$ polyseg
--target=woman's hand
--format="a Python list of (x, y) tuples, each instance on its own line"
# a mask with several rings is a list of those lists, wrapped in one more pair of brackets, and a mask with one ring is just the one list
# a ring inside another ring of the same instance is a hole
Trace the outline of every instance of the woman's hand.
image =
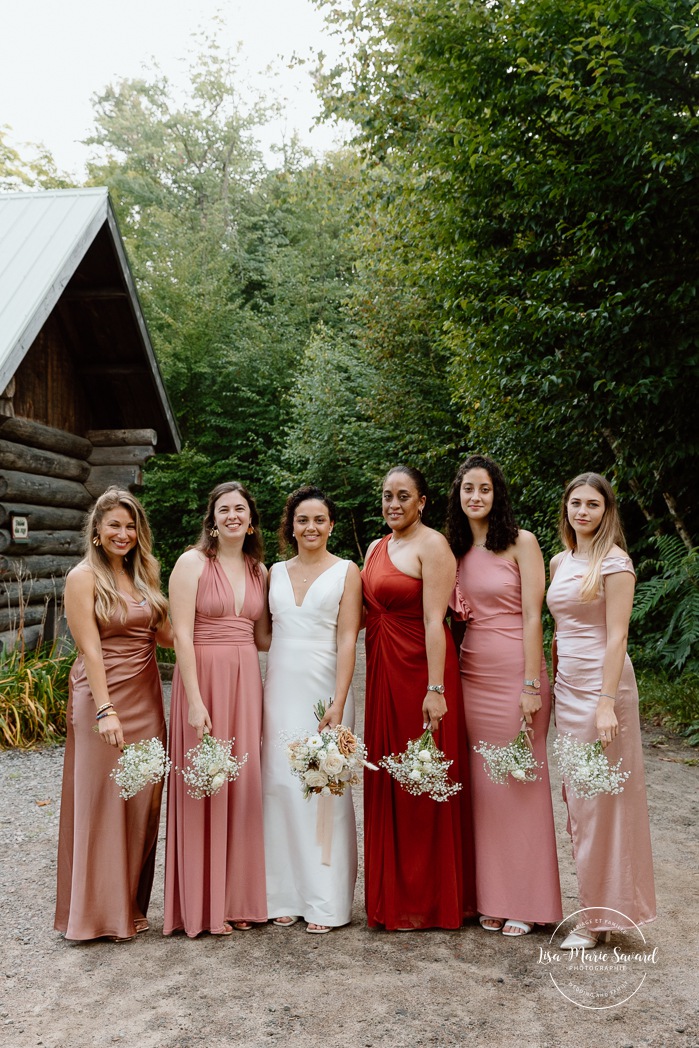
[(189, 725), (195, 729), (199, 741), (203, 739), (204, 734), (212, 732), (212, 723), (208, 712), (202, 701), (197, 704), (189, 704), (188, 721)]
[(526, 721), (527, 725), (531, 725), (533, 716), (537, 712), (541, 709), (542, 705), (541, 695), (525, 691), (521, 691), (520, 700), (519, 704), (523, 719)]
[(423, 728), (428, 728), (432, 733), (438, 729), (443, 718), (447, 712), (447, 705), (444, 696), (435, 691), (428, 691), (422, 704), (423, 722)]
[(112, 713), (111, 715), (103, 717), (97, 722), (100, 738), (108, 744), (116, 747), (121, 751), (124, 747), (124, 741), (123, 730), (119, 718), (116, 714)]
[(325, 714), (319, 723), (318, 728), (318, 733), (322, 732), (326, 727), (332, 729), (338, 727), (342, 722), (343, 710), (334, 701), (326, 710)]
[(599, 738), (604, 750), (618, 736), (618, 721), (614, 711), (614, 705), (613, 701), (602, 695), (598, 703), (596, 712), (595, 723)]

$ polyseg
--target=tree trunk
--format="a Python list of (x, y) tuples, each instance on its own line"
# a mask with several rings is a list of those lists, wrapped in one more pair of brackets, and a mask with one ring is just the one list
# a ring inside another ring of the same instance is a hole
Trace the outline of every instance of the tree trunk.
[(21, 417), (10, 417), (0, 416), (0, 432), (3, 438), (21, 444), (37, 448), (41, 448), (77, 459), (87, 459), (92, 449), (92, 445), (90, 441), (80, 436)]
[(85, 461), (67, 457), (50, 451), (42, 450), (0, 439), (0, 462), (4, 468), (52, 477), (57, 477), (81, 482), (86, 480), (90, 472), (90, 467)]
[(74, 481), (43, 476), (0, 468), (0, 498), (5, 502), (24, 502), (77, 509), (86, 509), (92, 505), (93, 499), (84, 485)]

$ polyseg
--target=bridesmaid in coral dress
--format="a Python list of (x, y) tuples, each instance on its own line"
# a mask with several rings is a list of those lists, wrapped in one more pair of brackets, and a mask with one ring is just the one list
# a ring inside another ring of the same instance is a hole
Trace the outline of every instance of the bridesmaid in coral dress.
[(516, 737), (523, 725), (528, 726), (534, 755), (540, 766), (537, 781), (496, 784), (490, 778), (480, 755), (472, 753), (470, 764), (476, 862), (477, 903), (482, 928), (512, 937), (529, 933), (536, 923), (558, 922), (562, 915), (555, 832), (546, 751), (551, 702), (543, 650), (541, 612), (545, 586), (544, 560), (534, 535), (517, 527), (502, 471), (491, 458), (474, 454), (460, 466), (451, 488), (448, 510), (448, 538), (458, 561), (457, 582), (451, 604), (457, 616), (467, 621), (466, 630), (461, 629), (460, 668), (469, 746), (473, 749), (482, 742), (504, 747)]
[(388, 472), (383, 485), (383, 514), (392, 534), (370, 545), (362, 575), (366, 610), (367, 677), (365, 739), (371, 762), (401, 751), (428, 726), (434, 733), (436, 745), (453, 761), (449, 777), (463, 783), (463, 790), (446, 802), (410, 795), (386, 773), (365, 772), (365, 864), (366, 906), (369, 926), (397, 930), (460, 927), (465, 917), (475, 914), (472, 840), (466, 750), (457, 661), (444, 619), (455, 576), (455, 561), (443, 536), (421, 522), (428, 487), (420, 471), (399, 465)]
[(612, 764), (622, 759), (621, 771), (631, 772), (620, 794), (582, 798), (564, 788), (582, 909), (587, 909), (577, 928), (560, 944), (562, 949), (593, 948), (602, 933), (607, 938), (611, 930), (652, 922), (656, 916), (653, 868), (635, 673), (626, 650), (635, 581), (634, 567), (628, 556), (613, 489), (606, 479), (595, 473), (585, 473), (571, 481), (563, 496), (559, 531), (566, 549), (551, 560), (548, 604), (556, 624), (553, 658), (555, 678), (556, 727), (561, 734), (570, 734), (586, 743), (599, 739)]
[(116, 784), (110, 777), (125, 745), (156, 737), (165, 745), (165, 726), (161, 683), (156, 660), (156, 643), (172, 647), (172, 633), (167, 618), (167, 602), (160, 591), (158, 564), (150, 553), (152, 536), (142, 507), (130, 492), (112, 488), (99, 497), (85, 525), (85, 559), (68, 574), (64, 600), (68, 623), (79, 653), (71, 672), (59, 834), (55, 926), (69, 940), (88, 940), (104, 937), (123, 942), (148, 929), (147, 913), (152, 886), (163, 783), (151, 784), (125, 802)]
[(266, 570), (261, 562), (262, 548), (257, 509), (251, 495), (236, 481), (219, 484), (210, 494), (200, 542), (180, 557), (169, 580), (177, 662), (172, 691), (170, 754), (174, 766), (183, 767), (185, 754), (208, 732), (218, 739), (235, 739), (234, 754), (249, 755), (237, 781), (224, 785), (214, 796), (196, 800), (188, 794), (184, 779), (172, 772), (169, 780), (167, 814), (164, 935), (183, 929), (191, 938), (206, 930), (214, 935), (229, 935), (233, 929), (246, 930), (267, 919), (260, 758), (262, 715), (262, 685), (255, 638), (256, 628), (266, 635), (269, 630), (266, 608)]

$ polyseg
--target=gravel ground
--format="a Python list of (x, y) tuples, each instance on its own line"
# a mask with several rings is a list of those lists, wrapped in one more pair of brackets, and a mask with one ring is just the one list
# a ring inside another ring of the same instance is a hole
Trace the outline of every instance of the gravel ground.
[[(686, 762), (697, 755), (678, 741), (649, 728), (644, 735), (660, 918), (645, 930), (648, 950), (658, 949), (640, 990), (623, 1005), (605, 1010), (582, 1009), (561, 996), (540, 957), (553, 929), (540, 929), (520, 940), (484, 933), (473, 921), (460, 931), (393, 934), (368, 930), (364, 919), (361, 882), (356, 892), (353, 924), (324, 937), (306, 936), (302, 922), (287, 931), (270, 925), (223, 939), (162, 938), (164, 818), (150, 920), (152, 931), (127, 944), (70, 944), (52, 930), (62, 757), (62, 749), (0, 753), (0, 1044), (9, 1048), (87, 1048), (120, 1044), (133, 1048), (212, 1048), (279, 1045), (360, 1048), (384, 1046), (498, 1046), (509, 1043), (555, 1048), (669, 1046), (699, 1048), (697, 954), (699, 845), (697, 838), (697, 768)], [(557, 781), (554, 794), (565, 913), (577, 909), (575, 878)], [(363, 668), (360, 656), (356, 681), (361, 701)], [(361, 816), (361, 792), (355, 798)]]

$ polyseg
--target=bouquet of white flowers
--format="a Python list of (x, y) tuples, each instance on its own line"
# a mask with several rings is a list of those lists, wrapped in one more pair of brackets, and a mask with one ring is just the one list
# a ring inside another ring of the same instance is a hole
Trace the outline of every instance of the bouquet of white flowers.
[(242, 767), (248, 759), (247, 753), (240, 757), (234, 757), (231, 752), (235, 739), (219, 740), (209, 734), (204, 734), (201, 742), (186, 753), (185, 758), (189, 766), (184, 769), (178, 769), (187, 784), (189, 796), (199, 799), (211, 796), (218, 792), (225, 783), (234, 781), (238, 776)]
[(568, 734), (557, 736), (553, 748), (561, 774), (568, 789), (581, 798), (591, 798), (603, 793), (616, 794), (623, 792), (623, 784), (630, 775), (630, 771), (621, 772), (622, 757), (613, 766), (605, 754), (600, 741), (585, 743)]
[[(291, 773), (301, 781), (305, 799), (317, 794), (341, 796), (348, 786), (358, 785), (361, 768), (365, 766), (375, 770), (375, 766), (368, 763), (366, 748), (361, 739), (345, 726), (340, 725), (335, 728), (326, 728), (320, 733), (315, 733), (294, 738), (283, 737), (287, 744), (287, 752)], [(321, 720), (327, 708), (321, 700), (314, 709), (317, 720)]]
[(414, 795), (426, 794), (432, 799), (440, 802), (445, 801), (462, 789), (462, 783), (450, 781), (447, 772), (453, 761), (447, 760), (442, 752), (437, 748), (431, 731), (427, 730), (419, 738), (408, 742), (406, 750), (398, 755), (391, 754), (382, 758), (379, 763), (408, 792)]
[(171, 764), (160, 739), (154, 737), (149, 740), (143, 740), (139, 742), (126, 745), (118, 761), (117, 766), (110, 774), (120, 788), (120, 795), (125, 801), (134, 796), (147, 785), (159, 782), (168, 774)]
[(508, 785), (508, 776), (519, 782), (529, 782), (536, 781), (538, 777), (537, 771), (543, 765), (535, 760), (528, 730), (523, 727), (515, 738), (505, 746), (498, 746), (480, 741), (478, 746), (473, 749), (482, 756), (486, 772), (494, 783)]

